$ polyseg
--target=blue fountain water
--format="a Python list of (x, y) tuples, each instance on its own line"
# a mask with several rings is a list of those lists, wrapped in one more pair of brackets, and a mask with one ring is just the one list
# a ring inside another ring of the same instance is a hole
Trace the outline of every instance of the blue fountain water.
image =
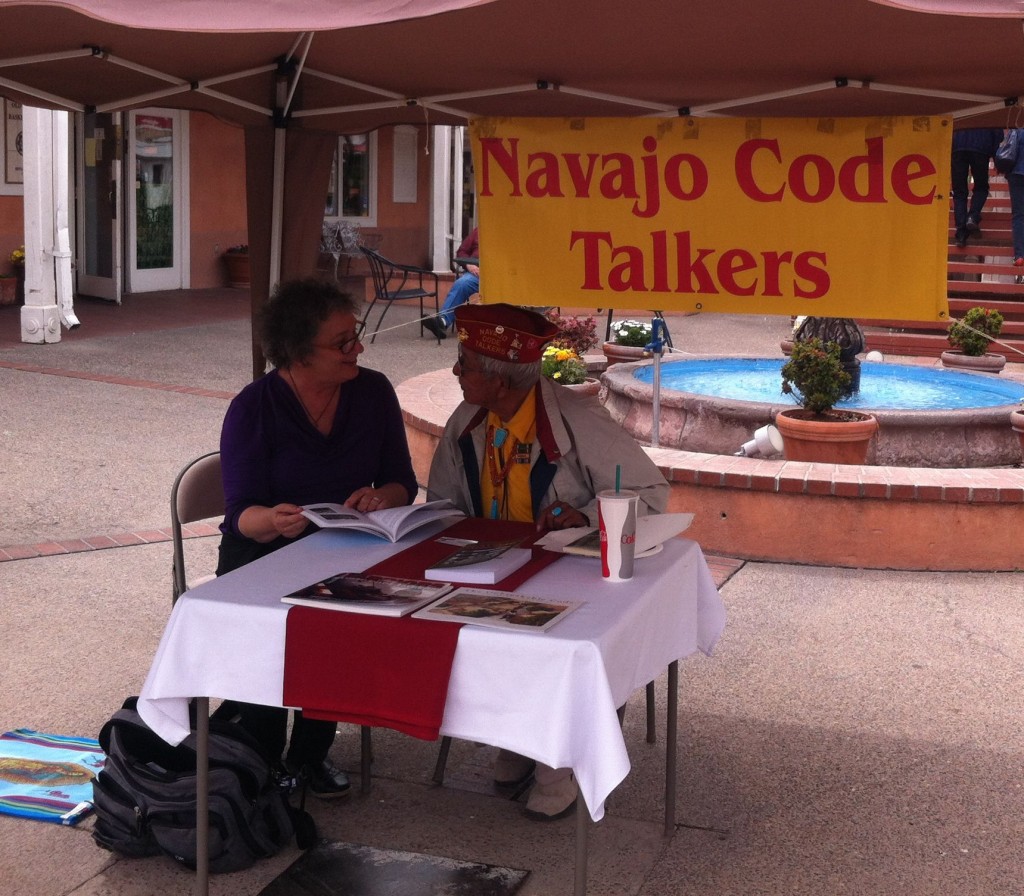
[[(992, 407), (1011, 404), (1024, 399), (1024, 385), (994, 377), (933, 368), (863, 362), (861, 368), (861, 388), (857, 396), (839, 403), (840, 407), (864, 409), (938, 410)], [(733, 358), (674, 361), (661, 365), (661, 387), (665, 389), (751, 402), (787, 403), (794, 399), (781, 393), (781, 368), (786, 359), (741, 359)], [(638, 380), (650, 384), (653, 380), (653, 365), (638, 369), (635, 374)]]

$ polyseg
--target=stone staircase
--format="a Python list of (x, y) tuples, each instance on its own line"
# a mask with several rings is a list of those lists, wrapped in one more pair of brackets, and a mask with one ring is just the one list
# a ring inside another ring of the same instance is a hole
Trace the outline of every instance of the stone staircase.
[[(1005, 355), (1010, 362), (1024, 363), (1024, 324), (1024, 282), (1016, 283), (1017, 276), (1024, 273), (1024, 269), (1014, 268), (1010, 215), (1010, 202), (1004, 178), (993, 171), (990, 178), (991, 192), (984, 210), (981, 236), (972, 235), (963, 249), (956, 246), (952, 210), (949, 217), (948, 292), (950, 316), (958, 320), (970, 307), (981, 306), (998, 311), (1005, 317), (1000, 340), (1017, 351), (993, 343), (988, 351)], [(946, 337), (947, 323), (897, 320), (859, 319), (866, 336), (866, 350), (877, 350), (887, 354), (937, 357), (949, 347)]]

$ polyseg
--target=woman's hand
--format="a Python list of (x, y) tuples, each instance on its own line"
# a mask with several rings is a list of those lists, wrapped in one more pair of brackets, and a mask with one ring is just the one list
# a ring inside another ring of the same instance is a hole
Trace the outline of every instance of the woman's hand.
[(566, 503), (556, 501), (547, 507), (540, 515), (537, 521), (537, 531), (556, 530), (568, 528), (585, 527), (590, 525), (588, 518), (582, 513)]
[(405, 505), (409, 503), (405, 487), (398, 483), (390, 483), (379, 488), (371, 487), (363, 487), (353, 492), (345, 502), (345, 507), (350, 507), (362, 512), (370, 512)]
[(302, 534), (309, 524), (309, 520), (303, 515), (299, 506), (292, 504), (283, 503), (271, 508), (271, 520), (276, 533), (287, 538), (295, 538)]
[(260, 543), (267, 543), (279, 537), (296, 538), (301, 535), (309, 524), (309, 520), (301, 514), (301, 506), (289, 503), (283, 503), (270, 507), (254, 505), (244, 509), (238, 520), (238, 530), (242, 535)]

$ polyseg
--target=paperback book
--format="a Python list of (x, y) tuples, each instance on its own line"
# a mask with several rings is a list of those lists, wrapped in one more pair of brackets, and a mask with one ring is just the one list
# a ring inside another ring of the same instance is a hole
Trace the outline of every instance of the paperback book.
[(465, 515), (447, 500), (441, 500), (368, 512), (361, 512), (340, 504), (324, 502), (302, 506), (302, 514), (321, 528), (347, 528), (371, 533), (395, 543), (411, 531), (438, 520), (453, 517), (461, 517)]
[[(680, 534), (688, 528), (695, 515), (691, 513), (666, 513), (644, 516), (637, 519), (635, 550), (637, 557), (648, 556), (658, 552), (665, 541)], [(549, 550), (584, 556), (600, 557), (600, 530), (595, 527), (586, 527), (551, 531), (536, 543)]]
[(359, 573), (341, 573), (305, 587), (282, 598), (283, 603), (349, 612), (399, 617), (407, 615), (444, 595), (452, 589), (451, 585), (408, 579)]
[(454, 590), (439, 600), (415, 612), (414, 617), (494, 627), (515, 631), (546, 631), (556, 624), (581, 605), (581, 601), (557, 601), (536, 599), (524, 595), (463, 587)]
[(424, 575), (427, 580), (481, 584), (496, 584), (531, 560), (532, 553), (531, 549), (515, 547), (520, 543), (514, 540), (502, 542), (476, 542), (463, 547), (426, 569)]

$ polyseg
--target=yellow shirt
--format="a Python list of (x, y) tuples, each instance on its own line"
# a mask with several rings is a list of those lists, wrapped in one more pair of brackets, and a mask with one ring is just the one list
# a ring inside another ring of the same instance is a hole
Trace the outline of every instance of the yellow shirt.
[[(495, 412), (488, 412), (486, 423), (488, 432), (504, 429), (508, 432), (501, 446), (496, 449), (490, 438), (485, 445), (485, 455), (481, 473), (482, 508), (485, 516), (493, 518), (496, 507), (496, 518), (532, 522), (534, 518), (530, 488), (530, 455), (532, 444), (536, 437), (536, 392), (532, 389), (510, 421), (501, 421)], [(506, 477), (495, 486), (492, 482), (492, 469), (497, 469), (498, 476), (512, 458)]]

